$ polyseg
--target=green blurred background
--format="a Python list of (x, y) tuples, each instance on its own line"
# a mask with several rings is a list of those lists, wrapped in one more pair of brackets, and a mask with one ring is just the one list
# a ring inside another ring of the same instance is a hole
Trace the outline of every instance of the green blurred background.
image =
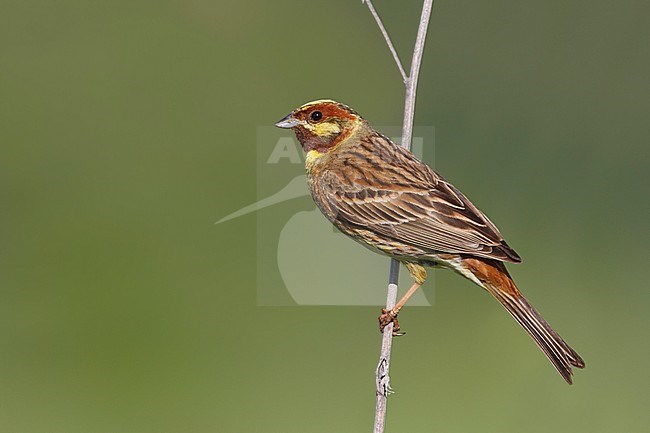
[[(13, 433), (278, 432), (370, 432), (374, 409), (374, 373), (380, 342), (374, 307), (259, 307), (256, 302), (256, 217), (254, 213), (215, 227), (215, 220), (256, 200), (256, 127), (269, 125), (305, 101), (328, 96), (350, 104), (376, 125), (401, 124), (403, 93), (399, 75), (372, 18), (361, 1), (54, 1), (2, 0), (0, 12), (0, 431)], [(436, 127), (436, 169), (472, 198), (499, 226), (525, 263), (510, 269), (529, 298), (587, 361), (587, 369), (576, 374), (574, 387), (567, 386), (513, 320), (486, 294), (450, 272), (438, 271), (435, 307), (405, 309), (401, 323), (410, 333), (395, 343), (391, 380), (398, 393), (389, 400), (388, 431), (431, 432), (648, 432), (650, 296), (647, 277), (650, 84), (649, 1), (438, 1), (434, 8), (421, 74), (416, 124)], [(408, 65), (421, 2), (376, 1), (376, 5)]]

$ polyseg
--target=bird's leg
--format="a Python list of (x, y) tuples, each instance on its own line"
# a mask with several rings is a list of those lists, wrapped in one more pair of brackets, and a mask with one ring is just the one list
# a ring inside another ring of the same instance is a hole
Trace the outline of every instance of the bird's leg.
[(399, 312), (408, 300), (425, 281), (427, 274), (426, 270), (422, 265), (411, 262), (403, 262), (415, 280), (415, 282), (401, 298), (391, 310), (382, 309), (382, 315), (378, 317), (379, 321), (380, 330), (383, 334), (383, 330), (391, 321), (394, 325), (393, 330), (393, 336), (400, 336), (405, 334), (403, 332), (399, 334), (399, 325), (397, 319)]
[(385, 308), (381, 310), (382, 314), (378, 319), (379, 321), (380, 331), (383, 332), (383, 330), (391, 321), (394, 325), (393, 330), (393, 336), (400, 336), (405, 333), (399, 333), (399, 325), (397, 317), (401, 309), (412, 295), (414, 294), (421, 285), (421, 283), (415, 282), (408, 290), (400, 299), (393, 308), (389, 310), (385, 309)]

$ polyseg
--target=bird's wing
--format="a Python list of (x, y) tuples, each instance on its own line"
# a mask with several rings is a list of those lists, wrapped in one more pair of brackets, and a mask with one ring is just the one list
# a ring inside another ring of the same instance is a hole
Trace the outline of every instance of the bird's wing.
[[(521, 262), (517, 253), (507, 245), (497, 227), (457, 189), (407, 151), (380, 136), (373, 138), (388, 141), (379, 144), (391, 147), (389, 158), (379, 152), (359, 158), (359, 152), (342, 159), (335, 169), (325, 171), (320, 179), (320, 188), (337, 224), (351, 230), (371, 231), (378, 240), (382, 240), (391, 245), (401, 244), (419, 249), (432, 254), (440, 252), (472, 255), (504, 261)], [(371, 147), (376, 150), (376, 143)]]

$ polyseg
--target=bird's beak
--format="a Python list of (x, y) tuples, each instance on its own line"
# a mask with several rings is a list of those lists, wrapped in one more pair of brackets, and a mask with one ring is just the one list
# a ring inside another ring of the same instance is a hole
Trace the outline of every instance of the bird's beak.
[(290, 114), (285, 117), (276, 123), (275, 122), (275, 126), (281, 128), (286, 129), (290, 129), (296, 127), (300, 123), (298, 119), (294, 118), (292, 114)]

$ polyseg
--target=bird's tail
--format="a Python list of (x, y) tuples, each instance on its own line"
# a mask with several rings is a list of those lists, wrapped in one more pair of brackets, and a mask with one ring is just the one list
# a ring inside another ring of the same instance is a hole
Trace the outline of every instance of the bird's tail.
[(508, 273), (503, 263), (495, 260), (475, 258), (463, 258), (462, 263), (463, 268), (470, 271), (479, 281), (481, 286), (495, 297), (529, 334), (562, 376), (568, 383), (572, 384), (572, 366), (579, 368), (584, 368), (585, 364), (583, 360), (559, 335), (545, 320), (539, 313), (526, 299), (517, 288), (514, 282)]

